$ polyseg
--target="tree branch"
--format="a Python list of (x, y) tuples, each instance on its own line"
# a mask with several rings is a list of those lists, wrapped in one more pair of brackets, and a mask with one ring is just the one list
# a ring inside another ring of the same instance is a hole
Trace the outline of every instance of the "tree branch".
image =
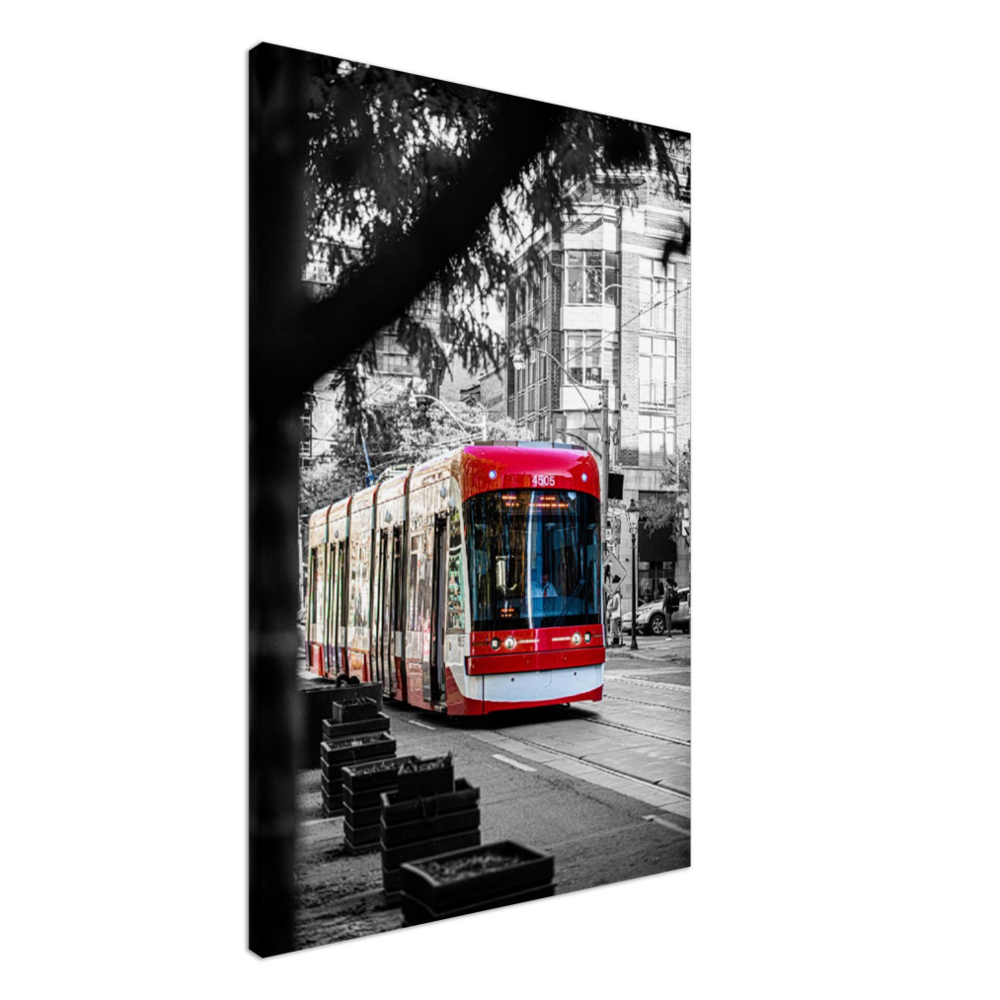
[(408, 233), (394, 243), (329, 299), (308, 301), (300, 279), (297, 288), (286, 290), (287, 320), (281, 324), (280, 335), (251, 339), (250, 378), (252, 408), (262, 407), (274, 411), (292, 403), (309, 386), (400, 314), (432, 281), (438, 271), (449, 259), (466, 251), (502, 196), (546, 145), (563, 116), (562, 108), (513, 97), (503, 97), (499, 102), (492, 129), (472, 153), (466, 165)]

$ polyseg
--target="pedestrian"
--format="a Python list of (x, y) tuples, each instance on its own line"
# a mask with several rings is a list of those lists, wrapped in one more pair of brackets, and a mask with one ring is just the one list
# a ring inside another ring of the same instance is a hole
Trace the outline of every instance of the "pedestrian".
[(609, 610), (611, 625), (612, 645), (617, 646), (621, 645), (621, 596), (619, 591), (615, 591), (611, 596), (609, 604)]
[(663, 599), (663, 610), (666, 621), (666, 636), (669, 638), (672, 632), (672, 613), (677, 606), (676, 596), (677, 592), (674, 582), (668, 579), (666, 582)]

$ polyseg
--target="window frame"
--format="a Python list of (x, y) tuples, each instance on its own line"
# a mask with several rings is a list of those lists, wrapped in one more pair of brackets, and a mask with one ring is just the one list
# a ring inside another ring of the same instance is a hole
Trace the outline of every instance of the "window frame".
[[(563, 270), (563, 305), (568, 306), (590, 306), (611, 305), (617, 308), (620, 303), (621, 256), (617, 251), (582, 249), (568, 249), (563, 251), (564, 255)], [(571, 286), (571, 273), (579, 270), (580, 301), (574, 301)], [(600, 276), (598, 294), (592, 294), (592, 283), (598, 271)], [(589, 258), (599, 254), (601, 259), (598, 263)], [(580, 262), (572, 262), (573, 255), (580, 255)]]
[[(663, 358), (663, 381), (652, 377), (639, 380), (639, 405), (644, 408), (661, 410), (676, 406), (677, 364), (677, 342), (675, 337), (652, 331), (641, 331), (639, 337), (639, 350), (640, 372), (648, 371), (652, 375), (655, 369), (657, 358)], [(662, 351), (658, 351), (657, 347), (662, 347)]]
[[(639, 466), (656, 466), (657, 462), (664, 466), (667, 458), (676, 452), (676, 416), (673, 412), (660, 411), (658, 412), (639, 412), (638, 446)], [(654, 435), (662, 435), (663, 439), (662, 451), (653, 448)], [(660, 426), (653, 427), (653, 421), (660, 422)], [(648, 445), (644, 448), (644, 437)]]
[[(563, 343), (562, 374), (564, 387), (578, 385), (588, 388), (600, 388), (604, 381), (620, 385), (620, 334), (618, 330), (588, 330), (568, 329), (563, 332)], [(574, 359), (589, 360), (586, 355), (595, 351), (599, 352), (598, 374), (595, 381), (590, 374), (594, 371), (595, 365), (574, 365)], [(571, 349), (570, 343), (571, 338), (581, 338)], [(587, 344), (587, 337), (594, 338), (593, 343)], [(580, 373), (581, 377), (577, 377), (576, 372)]]

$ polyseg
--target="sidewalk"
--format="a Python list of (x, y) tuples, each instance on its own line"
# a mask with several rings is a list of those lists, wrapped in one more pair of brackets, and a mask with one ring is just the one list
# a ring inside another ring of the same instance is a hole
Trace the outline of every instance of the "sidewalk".
[(631, 635), (627, 634), (622, 636), (622, 645), (617, 647), (613, 646), (605, 647), (606, 661), (639, 660), (661, 663), (665, 660), (690, 664), (690, 655), (691, 639), (689, 633), (674, 633), (671, 637), (637, 635), (638, 650), (631, 650)]

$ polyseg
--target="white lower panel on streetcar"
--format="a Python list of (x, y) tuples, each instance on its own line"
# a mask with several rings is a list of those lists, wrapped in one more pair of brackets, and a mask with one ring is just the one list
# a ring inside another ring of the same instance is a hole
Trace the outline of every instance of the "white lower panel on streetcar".
[(509, 674), (491, 674), (483, 676), (484, 688), (483, 699), (488, 702), (517, 702), (554, 701), (591, 691), (601, 686), (603, 682), (603, 665), (524, 672)]

